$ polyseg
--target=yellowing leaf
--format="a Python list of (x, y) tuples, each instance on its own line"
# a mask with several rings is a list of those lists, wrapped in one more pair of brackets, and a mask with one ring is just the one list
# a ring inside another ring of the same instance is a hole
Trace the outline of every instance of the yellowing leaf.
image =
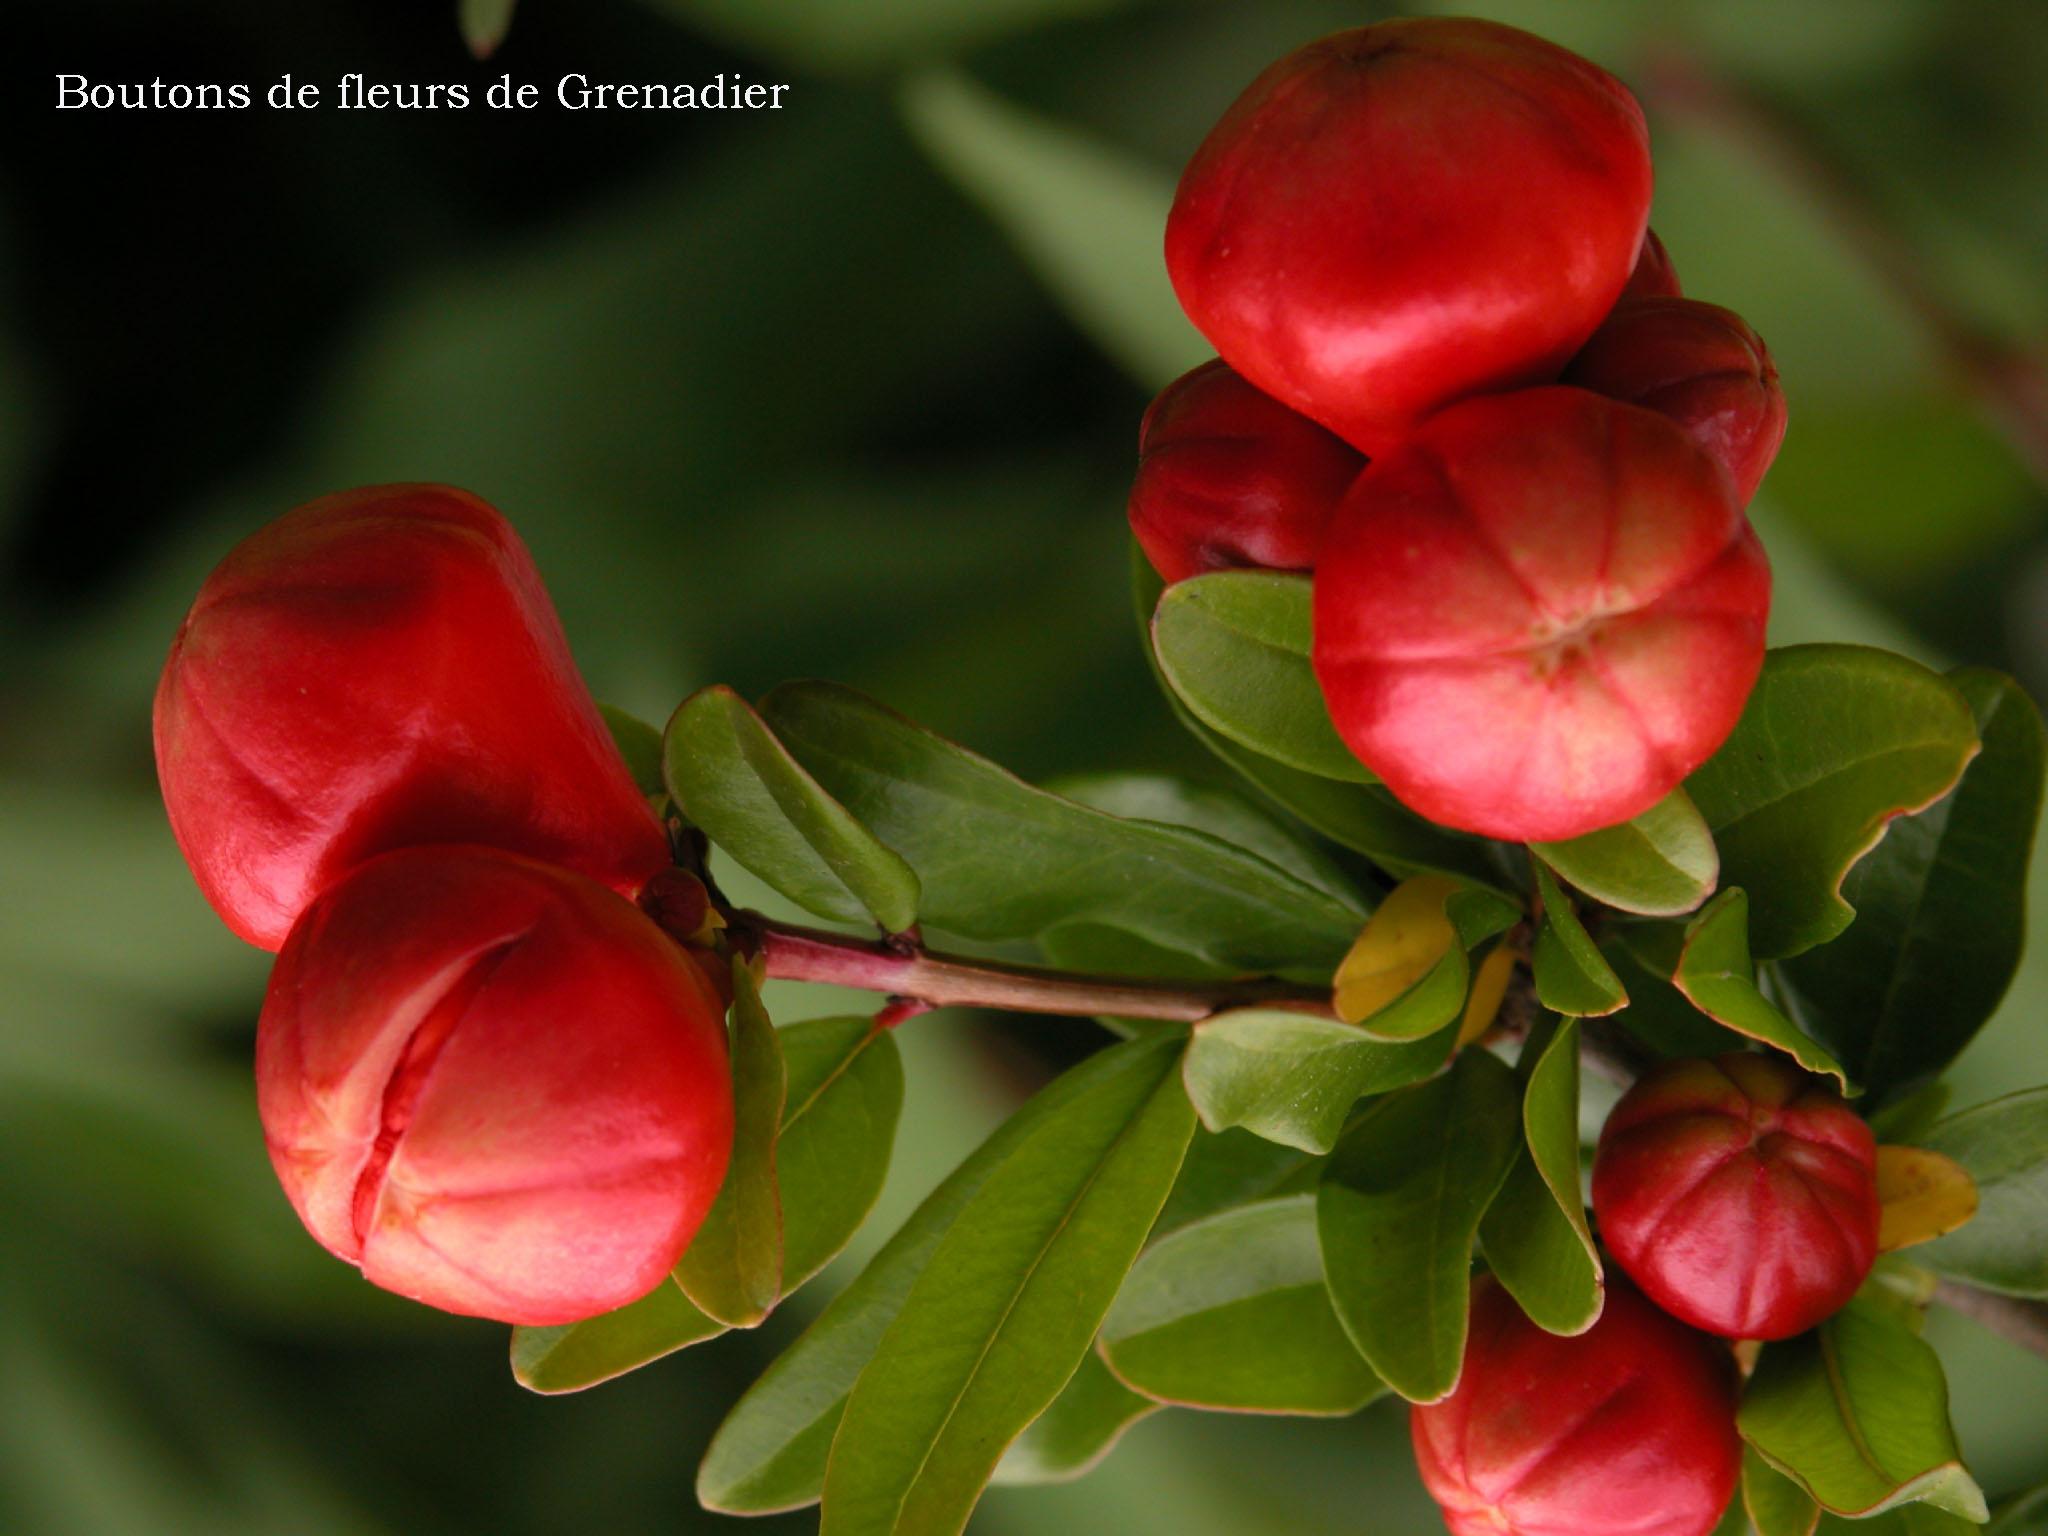
[(1446, 912), (1446, 900), (1460, 888), (1458, 882), (1439, 874), (1423, 873), (1400, 883), (1373, 913), (1336, 973), (1334, 1006), (1341, 1019), (1358, 1024), (1388, 1005), (1427, 975), (1458, 941), (1456, 931)]
[(1879, 1251), (1889, 1252), (1931, 1240), (1955, 1230), (1971, 1219), (1978, 1207), (1978, 1190), (1972, 1177), (1961, 1164), (1939, 1152), (1921, 1148), (1889, 1145), (1877, 1149), (1876, 1176), (1880, 1205)]
[(1507, 942), (1496, 946), (1481, 964), (1472, 985), (1458, 1036), (1459, 1046), (1470, 1044), (1481, 1038), (1493, 1024), (1501, 1006), (1518, 956)]

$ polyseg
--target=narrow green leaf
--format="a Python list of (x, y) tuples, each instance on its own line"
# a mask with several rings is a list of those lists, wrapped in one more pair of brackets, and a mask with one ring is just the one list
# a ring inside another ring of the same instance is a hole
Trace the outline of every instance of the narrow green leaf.
[(731, 1012), (734, 1124), (732, 1152), (724, 1183), (692, 1242), (675, 1268), (674, 1278), (692, 1302), (712, 1317), (732, 1327), (754, 1327), (766, 1316), (782, 1293), (783, 1257), (782, 1211), (776, 1176), (776, 1146), (784, 1111), (786, 1076), (778, 1035), (761, 1003), (752, 969), (743, 963), (732, 966), (734, 994)]
[(1701, 1011), (1732, 1030), (1786, 1052), (1809, 1071), (1834, 1075), (1846, 1091), (1855, 1091), (1843, 1067), (1766, 998), (1756, 983), (1749, 941), (1749, 911), (1745, 891), (1730, 887), (1714, 899), (1687, 927), (1685, 943), (1673, 979), (1680, 992)]
[(1099, 1350), (1119, 1380), (1149, 1397), (1177, 1405), (1229, 1411), (1315, 1415), (1349, 1415), (1385, 1390), (1339, 1325), (1324, 1282), (1314, 1194), (1300, 1194), (1238, 1207), (1183, 1227), (1151, 1246), (1134, 1266), (1102, 1327)]
[(1304, 883), (1263, 859), (1199, 832), (1113, 817), (1036, 788), (849, 690), (821, 682), (780, 687), (763, 701), (762, 714), (799, 761), (840, 803), (915, 864), (923, 883), (922, 915), (934, 926), (987, 942), (1031, 937), (1067, 922), (1095, 922), (1127, 931), (1158, 946), (1242, 971), (1272, 971), (1304, 979), (1327, 977), (1364, 918), (1360, 908)]
[(654, 727), (624, 711), (600, 704), (599, 711), (637, 787), (651, 799), (666, 797), (667, 791), (662, 774), (662, 736)]
[(1161, 1409), (1162, 1404), (1130, 1390), (1112, 1375), (1100, 1358), (1091, 1351), (1053, 1403), (1006, 1450), (991, 1481), (997, 1486), (1054, 1484), (1075, 1480), (1100, 1463), (1131, 1426)]
[(1964, 669), (1949, 675), (1974, 712), (1983, 747), (1951, 794), (1917, 815), (1898, 818), (1875, 850), (1850, 871), (1841, 889), (1858, 918), (1839, 938), (1788, 961), (1786, 971), (1813, 1027), (1873, 1094), (1882, 1095), (1932, 1079), (1962, 1051), (1995, 1011), (2017, 970), (2024, 942), (2027, 871), (2040, 813), (2048, 738), (2039, 710), (2011, 678), (1981, 669)]
[(1721, 749), (1686, 782), (1719, 847), (1724, 884), (1748, 889), (1754, 904), (1752, 944), (1759, 958), (1785, 958), (1827, 942), (1848, 927), (1855, 913), (1841, 890), (1849, 869), (1874, 848), (1894, 817), (1923, 810), (1952, 790), (1979, 745), (1970, 705), (1952, 684), (1916, 662), (1875, 648), (1813, 644), (1771, 651), (1738, 725)]
[(727, 1328), (693, 1305), (671, 1277), (665, 1277), (652, 1293), (622, 1308), (574, 1324), (543, 1327), (514, 1327), (511, 1338), (511, 1364), (514, 1377), (527, 1390), (549, 1395), (582, 1390), (618, 1377), (693, 1344), (724, 1334)]
[(1566, 841), (1531, 843), (1532, 851), (1575, 888), (1608, 906), (1646, 916), (1677, 916), (1695, 909), (1714, 890), (1721, 866), (1713, 834), (1691, 798), (1680, 788), (1632, 820)]
[(1919, 1500), (1981, 1524), (1988, 1516), (1982, 1493), (1962, 1464), (1949, 1420), (1947, 1388), (1938, 1356), (1890, 1308), (1860, 1297), (1811, 1332), (1765, 1346), (1747, 1386), (1737, 1425), (1748, 1444), (1828, 1510), (1856, 1518)]
[(1976, 1182), (1980, 1202), (1975, 1217), (1959, 1230), (1917, 1249), (1912, 1257), (1924, 1266), (2003, 1294), (2048, 1300), (2048, 1087), (2035, 1087), (1994, 1100), (1942, 1120), (1919, 1138), (1919, 1144), (1960, 1162)]
[(1757, 1536), (1813, 1536), (1821, 1517), (1821, 1508), (1797, 1482), (1777, 1471), (1753, 1447), (1744, 1445), (1739, 1496)]
[(1242, 1009), (1211, 1016), (1195, 1027), (1183, 1068), (1187, 1091), (1205, 1126), (1215, 1132), (1238, 1126), (1272, 1142), (1319, 1154), (1333, 1150), (1358, 1099), (1431, 1076), (1444, 1064), (1454, 1042), (1455, 1030), (1447, 1028), (1430, 1038), (1399, 1044), (1371, 1040), (1355, 1026), (1322, 1016), (1271, 1009)]
[(678, 806), (726, 853), (795, 902), (820, 916), (853, 923), (870, 917), (890, 933), (910, 928), (918, 918), (919, 882), (911, 867), (809, 776), (748, 705), (729, 689), (716, 685), (699, 691), (683, 702), (669, 724), (664, 743), (665, 775)]
[(1598, 1321), (1604, 1302), (1603, 1270), (1586, 1217), (1580, 1179), (1578, 1021), (1569, 1017), (1561, 1024), (1529, 1070), (1522, 1100), (1523, 1145), (1507, 1178), (1480, 1222), (1480, 1236), (1490, 1267), (1531, 1320), (1552, 1333), (1576, 1336)]
[(465, 43), (474, 57), (480, 60), (489, 58), (502, 43), (509, 30), (515, 8), (515, 0), (459, 0), (458, 11), (459, 26)]
[(1534, 866), (1544, 913), (1533, 950), (1534, 982), (1538, 1001), (1551, 1011), (1577, 1017), (1608, 1016), (1629, 1004), (1629, 995), (1606, 957), (1602, 955), (1549, 870), (1540, 861)]
[(704, 1507), (731, 1514), (763, 1514), (801, 1507), (820, 1498), (829, 1447), (855, 1381), (958, 1216), (998, 1172), (1070, 1123), (1091, 1123), (1131, 1098), (1133, 1075), (1148, 1073), (1157, 1053), (1175, 1042), (1148, 1038), (1114, 1047), (1084, 1061), (1031, 1099), (943, 1181), (867, 1266), (741, 1398), (713, 1438), (700, 1469), (696, 1491)]
[(1412, 1402), (1436, 1402), (1455, 1387), (1462, 1365), (1469, 1306), (1471, 1248), (1483, 1213), (1507, 1176), (1519, 1147), (1516, 1079), (1506, 1066), (1484, 1050), (1466, 1050), (1447, 1074), (1376, 1100), (1339, 1144), (1318, 1191), (1318, 1218), (1328, 1286), (1338, 1316), (1358, 1350), (1391, 1387)]
[(1112, 1048), (1121, 1069), (1085, 1107), (1077, 1103), (1018, 1147), (961, 1209), (854, 1385), (833, 1443), (825, 1477), (821, 1536), (952, 1536), (963, 1527), (1005, 1448), (1054, 1400), (1080, 1364), (1170, 1190), (1196, 1123), (1176, 1071), (1182, 1041), (1151, 1036)]

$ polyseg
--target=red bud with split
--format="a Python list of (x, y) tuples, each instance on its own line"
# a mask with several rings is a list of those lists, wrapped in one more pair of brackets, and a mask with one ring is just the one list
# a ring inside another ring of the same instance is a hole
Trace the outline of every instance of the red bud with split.
[(1419, 1469), (1453, 1536), (1704, 1536), (1715, 1528), (1734, 1493), (1742, 1455), (1735, 1425), (1736, 1373), (1728, 1350), (1658, 1311), (1625, 1285), (1610, 1284), (1601, 1318), (1577, 1338), (1549, 1335), (1527, 1319), (1504, 1289), (1488, 1276), (1475, 1286), (1466, 1357), (1458, 1387), (1447, 1399), (1412, 1409), (1411, 1426)]
[(1749, 1052), (1661, 1064), (1632, 1087), (1611, 1113), (1598, 1143), (1591, 1190), (1603, 1240), (1621, 1267), (1664, 1309), (1696, 1326), (1734, 1339), (1778, 1339), (1804, 1331), (1846, 1305), (1874, 1264), (1880, 1216), (1873, 1133), (1829, 1083), (1779, 1056)]
[(1219, 359), (1203, 365), (1167, 387), (1149, 407), (1140, 430), (1140, 467), (1127, 505), (1133, 532), (1158, 574), (1169, 584), (1210, 571), (1233, 568), (1308, 570), (1315, 564), (1331, 512), (1365, 463), (1363, 456), (1314, 422), (1265, 395)]
[(236, 934), (275, 950), (307, 903), (355, 866), (385, 850), (440, 841), (485, 843), (561, 863), (629, 895), (669, 861), (663, 833), (629, 775), (575, 667), (557, 617), (529, 555), (503, 517), (476, 497), (442, 486), (396, 485), (345, 492), (303, 506), (243, 540), (209, 576), (176, 638), (157, 690), (154, 723), (158, 773), (175, 835), (206, 897)]
[(377, 1285), (452, 1312), (528, 1324), (561, 1324), (618, 1307), (650, 1291), (674, 1265), (718, 1192), (730, 1151), (733, 1109), (722, 1007), (697, 967), (631, 903), (580, 875), (510, 854), (478, 847), (426, 847), (387, 854), (361, 866), (310, 904), (279, 954), (260, 1021), (256, 1062), (259, 1109), (274, 1169), (311, 1234)]

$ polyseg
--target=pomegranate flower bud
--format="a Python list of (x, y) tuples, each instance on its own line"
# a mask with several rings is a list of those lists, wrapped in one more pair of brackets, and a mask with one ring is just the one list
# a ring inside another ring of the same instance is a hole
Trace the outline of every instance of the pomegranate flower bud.
[(1680, 281), (1668, 252), (1653, 229), (1648, 229), (1629, 280), (1623, 291), (1622, 299), (1657, 297), (1680, 297), (1682, 292)]
[(242, 541), (209, 576), (175, 640), (156, 694), (154, 725), (159, 777), (175, 835), (206, 897), (237, 935), (274, 951), (306, 904), (354, 866), (387, 849), (433, 842), (485, 842), (562, 864), (629, 895), (668, 861), (664, 835), (630, 776), (575, 668), (559, 623), (529, 555), (502, 516), (477, 498), (447, 487), (403, 485), (349, 491), (302, 506)]
[(1873, 1134), (1828, 1082), (1777, 1056), (1748, 1052), (1662, 1064), (1640, 1080), (1612, 1110), (1598, 1144), (1591, 1190), (1602, 1236), (1617, 1262), (1663, 1309), (1696, 1326), (1731, 1338), (1778, 1339), (1807, 1330), (1846, 1304), (1874, 1265), (1880, 1215)]

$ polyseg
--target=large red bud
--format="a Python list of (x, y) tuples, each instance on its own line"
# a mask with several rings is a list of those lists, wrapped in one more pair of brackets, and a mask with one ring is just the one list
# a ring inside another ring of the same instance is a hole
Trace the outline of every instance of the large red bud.
[(259, 1109), (274, 1169), (309, 1232), (379, 1286), (452, 1312), (528, 1324), (560, 1324), (618, 1307), (650, 1291), (675, 1264), (716, 1195), (729, 1157), (733, 1109), (721, 1006), (700, 972), (644, 914), (617, 894), (569, 871), (487, 848), (426, 847), (385, 854), (356, 870), (309, 905), (279, 954), (260, 1021), (256, 1058)]
[(304, 505), (244, 539), (208, 577), (174, 642), (156, 693), (154, 724), (158, 774), (175, 835), (206, 897), (236, 934), (274, 951), (308, 901), (366, 858), (393, 848), (435, 842), (484, 843), (555, 861), (630, 895), (669, 861), (663, 833), (623, 764), (576, 668), (533, 561), (505, 519), (478, 498), (444, 486), (398, 485), (349, 491)]
[(1873, 1134), (1830, 1083), (1777, 1056), (1739, 1052), (1715, 1059), (1665, 1062), (1640, 1080), (1613, 1109), (1599, 1139), (1591, 1189), (1603, 1240), (1623, 1269), (1665, 1310), (1703, 1329), (1732, 1338), (1778, 1339), (1802, 1332), (1841, 1308), (1861, 1285), (1875, 1259), (1880, 1214)]
[(1629, 90), (1590, 62), (1518, 29), (1472, 19), (1409, 19), (1340, 32), (1288, 55), (1262, 73), (1224, 115), (1187, 165), (1168, 219), (1164, 254), (1181, 306), (1227, 362), (1262, 389), (1377, 457), (1429, 412), (1465, 395), (1552, 380), (1623, 292), (1644, 238), (1652, 179), (1645, 121)]
[(1624, 1284), (1610, 1284), (1601, 1318), (1577, 1338), (1550, 1335), (1530, 1322), (1490, 1276), (1475, 1286), (1467, 1354), (1458, 1387), (1448, 1398), (1412, 1409), (1411, 1426), (1419, 1470), (1454, 1536), (1706, 1536), (1720, 1520), (1734, 1492), (1742, 1458), (1735, 1423), (1736, 1373), (1728, 1350), (1658, 1311)]
[(1786, 432), (1787, 407), (1770, 354), (1758, 334), (1731, 310), (1682, 298), (1665, 297), (1623, 301), (1613, 312), (1566, 371), (1564, 380), (1610, 397), (1642, 405), (1672, 419), (1729, 472), (1741, 503), (1748, 504), (1773, 460)]
[(1319, 425), (1261, 392), (1219, 359), (1203, 365), (1168, 386), (1149, 407), (1140, 430), (1140, 464), (1127, 507), (1133, 532), (1159, 575), (1169, 584), (1209, 571), (1232, 568), (1307, 570), (1315, 565), (1330, 514), (1365, 462), (1361, 455)]
[(1660, 801), (1717, 748), (1734, 726), (1761, 667), (1770, 593), (1769, 566), (1720, 469), (1665, 417), (1575, 388), (1550, 387), (1466, 401), (1430, 419), (1405, 446), (1371, 463), (1333, 517), (1314, 585), (1313, 663), (1336, 729), (1351, 748), (1410, 807), (1442, 825), (1517, 841), (1563, 840), (1630, 818)]

